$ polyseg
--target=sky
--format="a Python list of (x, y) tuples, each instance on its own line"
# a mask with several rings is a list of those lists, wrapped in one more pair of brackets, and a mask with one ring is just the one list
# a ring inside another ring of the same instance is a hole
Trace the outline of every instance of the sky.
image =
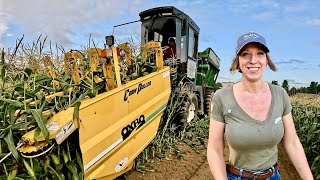
[[(270, 50), (270, 55), (278, 70), (274, 72), (268, 69), (262, 78), (269, 82), (276, 80), (280, 84), (287, 79), (291, 87), (309, 86), (311, 81), (320, 82), (320, 1), (308, 0), (297, 1), (293, 0), (261, 0), (257, 1), (247, 0), (155, 0), (72, 0), (68, 1), (62, 0), (0, 0), (0, 46), (7, 48), (15, 46), (16, 40), (24, 35), (24, 43), (31, 43), (37, 39), (41, 33), (42, 37), (47, 36), (47, 42), (57, 43), (67, 49), (80, 49), (82, 45), (87, 45), (90, 34), (95, 42), (102, 47), (106, 35), (112, 34), (113, 26), (124, 23), (139, 20), (139, 12), (152, 8), (162, 6), (174, 6), (189, 15), (197, 24), (200, 28), (199, 43), (199, 50), (203, 52), (208, 46), (212, 48), (221, 60), (221, 64), (218, 82), (235, 82), (241, 80), (241, 73), (229, 73), (231, 61), (235, 54), (235, 46), (238, 36), (249, 31), (254, 31), (266, 37), (267, 45)], [(116, 39), (121, 37), (123, 41), (130, 38), (139, 41), (140, 37), (140, 22), (115, 28), (114, 33)]]

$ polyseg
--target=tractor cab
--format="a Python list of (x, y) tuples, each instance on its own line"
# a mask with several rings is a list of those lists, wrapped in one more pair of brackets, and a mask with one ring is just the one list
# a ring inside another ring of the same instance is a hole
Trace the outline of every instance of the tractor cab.
[(161, 7), (149, 9), (144, 11), (139, 14), (141, 23), (142, 21), (141, 30), (141, 40), (142, 44), (152, 41), (160, 42), (164, 50), (163, 56), (165, 65), (170, 65), (179, 63), (181, 65), (179, 69), (180, 73), (187, 73), (187, 77), (191, 78), (195, 78), (196, 66), (196, 60), (198, 57), (198, 46), (199, 28), (193, 20), (187, 15), (173, 6), (168, 6), (164, 7)]

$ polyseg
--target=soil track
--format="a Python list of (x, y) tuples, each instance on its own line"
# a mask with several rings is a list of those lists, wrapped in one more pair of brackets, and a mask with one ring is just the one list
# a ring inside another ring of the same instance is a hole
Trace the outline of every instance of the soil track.
[[(207, 161), (206, 154), (206, 147), (201, 148), (196, 151), (186, 144), (179, 145), (179, 147), (185, 154), (183, 159), (177, 159), (175, 156), (170, 159), (156, 159), (151, 163), (146, 164), (147, 173), (143, 174), (139, 172), (132, 170), (125, 175), (127, 180), (190, 180), (213, 180)], [(298, 180), (300, 179), (298, 174), (288, 158), (284, 149), (282, 145), (279, 145), (279, 160), (281, 175), (281, 179), (286, 180)], [(225, 160), (227, 160), (229, 151), (227, 147), (225, 149)]]

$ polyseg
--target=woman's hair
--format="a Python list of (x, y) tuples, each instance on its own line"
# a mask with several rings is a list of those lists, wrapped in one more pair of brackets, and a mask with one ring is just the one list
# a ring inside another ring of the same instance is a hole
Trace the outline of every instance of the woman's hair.
[[(241, 73), (243, 72), (240, 70), (239, 63), (239, 55), (237, 55), (233, 58), (232, 63), (230, 69), (229, 69), (231, 73), (233, 73), (237, 71), (237, 70)], [(277, 69), (276, 67), (272, 61), (269, 55), (267, 54), (266, 53), (267, 60), (267, 64), (270, 68), (272, 71), (276, 71)]]

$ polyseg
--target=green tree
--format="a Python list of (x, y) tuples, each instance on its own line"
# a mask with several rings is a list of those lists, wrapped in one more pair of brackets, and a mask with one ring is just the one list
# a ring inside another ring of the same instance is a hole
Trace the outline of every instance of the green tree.
[(287, 80), (284, 80), (282, 84), (282, 86), (288, 93), (289, 91), (289, 85)]
[(316, 94), (319, 92), (318, 89), (318, 84), (319, 86), (318, 82), (312, 81), (309, 86), (310, 87), (307, 87), (309, 93)]
[(306, 87), (300, 87), (297, 91), (297, 92), (302, 93), (307, 93), (308, 91)]
[(280, 85), (278, 83), (278, 81), (274, 80), (270, 83), (276, 85)]
[(295, 95), (297, 93), (297, 89), (294, 87), (292, 87), (289, 92), (290, 95)]

